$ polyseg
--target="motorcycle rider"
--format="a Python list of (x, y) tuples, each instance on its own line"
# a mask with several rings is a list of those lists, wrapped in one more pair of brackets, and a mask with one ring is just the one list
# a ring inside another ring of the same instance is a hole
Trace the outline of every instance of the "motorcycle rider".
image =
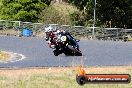
[(70, 33), (66, 31), (61, 28), (57, 29), (52, 28), (54, 27), (49, 26), (47, 27), (45, 27), (46, 39), (45, 39), (48, 43), (49, 47), (54, 49), (55, 47), (55, 46), (52, 42), (54, 38), (61, 39), (59, 38), (63, 35), (68, 35), (69, 37), (69, 38), (73, 39), (73, 38), (70, 34)]
[[(58, 50), (60, 49), (57, 47), (56, 41), (61, 39), (59, 37), (62, 32), (62, 30), (61, 32), (58, 28), (58, 30), (53, 28), (54, 27), (49, 26), (45, 28), (46, 38), (45, 40), (48, 42), (49, 47), (53, 49), (54, 54), (57, 56), (62, 53), (64, 52), (62, 50)], [(61, 42), (61, 41), (60, 40), (60, 42)]]
[(45, 39), (48, 43), (49, 47), (54, 49), (55, 47), (56, 46), (52, 43), (54, 36), (55, 38), (56, 32), (57, 31), (50, 26), (46, 27), (45, 28), (46, 38)]
[(71, 41), (74, 46), (75, 44), (75, 48), (76, 46), (79, 50), (79, 45), (77, 44), (75, 39), (72, 37), (70, 33), (62, 29), (63, 28), (56, 29), (51, 26), (47, 26), (49, 27), (45, 27), (46, 39), (45, 39), (48, 43), (49, 47), (53, 49), (54, 51), (53, 52), (57, 54), (59, 54), (63, 53), (63, 51), (58, 49), (58, 48), (54, 41), (55, 39), (59, 41), (60, 43), (61, 41), (61, 36), (65, 36), (66, 35), (70, 41)]
[(61, 28), (58, 30), (57, 31), (57, 32), (60, 36), (65, 35), (67, 36), (70, 41), (71, 41), (74, 46), (75, 44), (75, 47), (79, 48), (79, 46), (76, 41), (73, 37), (68, 31), (64, 30)]

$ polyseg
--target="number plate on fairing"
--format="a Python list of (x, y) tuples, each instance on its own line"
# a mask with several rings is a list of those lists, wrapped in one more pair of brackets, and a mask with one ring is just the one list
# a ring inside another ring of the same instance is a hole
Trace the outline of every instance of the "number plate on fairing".
[(61, 39), (62, 42), (66, 41), (67, 37), (66, 39), (66, 36), (62, 36)]

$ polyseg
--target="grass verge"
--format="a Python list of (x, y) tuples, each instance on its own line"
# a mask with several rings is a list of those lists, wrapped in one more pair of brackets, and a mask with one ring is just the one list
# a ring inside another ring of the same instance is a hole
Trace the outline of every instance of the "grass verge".
[[(74, 68), (22, 68), (20, 69), (0, 69), (0, 88), (132, 88), (132, 83), (126, 84), (87, 84), (83, 86), (78, 85), (76, 82), (75, 77), (77, 72), (76, 70), (78, 69)], [(130, 66), (124, 67), (126, 66), (122, 66), (118, 67), (93, 67), (85, 68), (87, 73), (91, 74), (99, 74), (97, 73), (104, 74), (128, 74), (132, 75), (132, 67)]]
[(12, 29), (7, 29), (9, 30), (0, 30), (0, 35), (15, 35), (13, 36), (18, 35), (18, 32)]

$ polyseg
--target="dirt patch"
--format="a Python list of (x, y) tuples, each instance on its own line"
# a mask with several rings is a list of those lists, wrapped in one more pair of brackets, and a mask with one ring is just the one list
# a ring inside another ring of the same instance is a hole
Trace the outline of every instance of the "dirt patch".
[(11, 35), (15, 36), (19, 34), (18, 31), (16, 31), (12, 29), (7, 29), (9, 30), (0, 30), (0, 35)]
[(22, 60), (26, 58), (24, 55), (16, 53), (3, 51), (0, 51), (0, 62), (3, 63), (16, 62)]
[(0, 60), (3, 61), (9, 60), (8, 59), (12, 56), (10, 54), (4, 51), (0, 51)]

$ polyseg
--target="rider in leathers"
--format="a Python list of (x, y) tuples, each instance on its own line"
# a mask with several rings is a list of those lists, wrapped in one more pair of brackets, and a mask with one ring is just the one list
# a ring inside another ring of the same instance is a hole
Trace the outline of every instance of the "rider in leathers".
[[(78, 48), (79, 47), (77, 43), (76, 43), (74, 39), (69, 32), (66, 31), (61, 28), (59, 29), (55, 29), (50, 26), (49, 26), (45, 28), (46, 38), (45, 40), (48, 42), (49, 47), (53, 49), (55, 52), (56, 50), (56, 44), (53, 43), (55, 42), (53, 42), (55, 38), (57, 39), (61, 39), (59, 38), (63, 35), (67, 35), (68, 38), (71, 42), (72, 40), (72, 42), (75, 46), (76, 44)], [(61, 53), (62, 53), (62, 51), (58, 52)]]

